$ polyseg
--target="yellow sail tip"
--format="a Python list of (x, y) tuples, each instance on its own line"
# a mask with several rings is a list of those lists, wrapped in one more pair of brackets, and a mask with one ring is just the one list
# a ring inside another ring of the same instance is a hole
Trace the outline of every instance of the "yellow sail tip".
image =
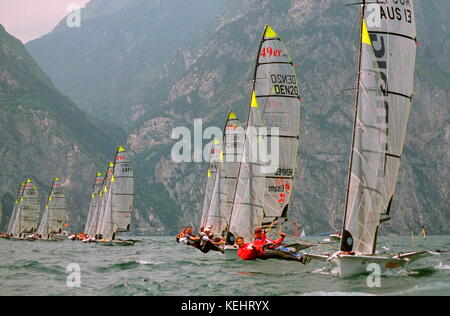
[(97, 176), (101, 177), (99, 176), (102, 176), (102, 174), (103, 173), (99, 172), (98, 171)]
[(258, 103), (256, 97), (255, 91), (252, 92), (252, 96), (251, 107), (254, 108), (259, 108)]
[(224, 156), (223, 155), (223, 151), (220, 151), (220, 156), (219, 157), (220, 161), (223, 161)]
[(55, 177), (54, 180), (55, 181), (60, 181), (59, 177)]
[(121, 146), (119, 146), (118, 151), (119, 152), (123, 152), (126, 150)]
[(31, 183), (31, 179), (27, 179), (26, 183)]
[(49, 201), (52, 201), (52, 196), (49, 196)]
[(273, 30), (271, 26), (267, 25), (266, 28), (265, 34), (264, 37), (267, 38), (273, 38), (278, 37), (277, 33)]
[(215, 138), (213, 144), (215, 145), (219, 145), (220, 143), (219, 139), (217, 138)]
[(94, 198), (95, 197), (95, 193), (92, 193), (91, 198)]
[(114, 175), (112, 175), (111, 182), (115, 182), (115, 178)]
[(111, 161), (109, 164), (109, 167), (114, 167), (114, 165)]
[(370, 36), (368, 32), (367, 25), (364, 19), (363, 18), (362, 33), (362, 43), (367, 44), (371, 46), (372, 46), (372, 42), (370, 38)]
[(228, 116), (228, 120), (238, 119), (236, 114), (232, 111), (231, 110)]
[(211, 176), (211, 172), (209, 168), (208, 170), (208, 178), (212, 177)]

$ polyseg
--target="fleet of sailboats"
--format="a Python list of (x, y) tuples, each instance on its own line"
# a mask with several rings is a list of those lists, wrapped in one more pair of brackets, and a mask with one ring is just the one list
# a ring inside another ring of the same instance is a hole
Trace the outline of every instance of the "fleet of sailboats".
[[(435, 254), (429, 251), (382, 255), (377, 252), (377, 240), (382, 223), (389, 220), (402, 156), (413, 93), (417, 37), (413, 1), (387, 0), (383, 2), (361, 2), (357, 79), (352, 139), (342, 231), (332, 236), (341, 243), (339, 251), (334, 253), (307, 253), (308, 258), (327, 261), (337, 265), (341, 277), (366, 273), (368, 264), (375, 263), (384, 271), (400, 268), (411, 262)], [(224, 254), (231, 257), (236, 255), (235, 237), (240, 236), (251, 242), (256, 227), (278, 234), (288, 218), (293, 191), (299, 186), (295, 181), (300, 140), (300, 90), (293, 60), (281, 38), (272, 27), (266, 25), (259, 45), (251, 91), (246, 124), (241, 124), (236, 114), (230, 110), (223, 131), (223, 139), (213, 139), (207, 173), (207, 180), (199, 228), (208, 227), (214, 235), (223, 236), (226, 243)], [(109, 245), (133, 245), (135, 240), (118, 240), (118, 234), (130, 231), (134, 196), (134, 172), (128, 153), (120, 145), (113, 162), (109, 163), (105, 173), (97, 173), (93, 184), (83, 241)], [(35, 234), (45, 240), (54, 239), (63, 232), (67, 211), (63, 182), (55, 177), (41, 218), (39, 192), (30, 178), (22, 182), (18, 190), (7, 233), (10, 238), (26, 239)], [(399, 12), (394, 19), (387, 14), (390, 10)], [(304, 230), (301, 235), (295, 222), (298, 237), (305, 238)]]
[[(116, 234), (130, 231), (131, 219), (133, 210), (134, 184), (133, 168), (128, 154), (121, 145), (117, 150), (114, 161), (110, 163), (104, 177), (101, 173), (97, 173), (92, 191), (87, 220), (85, 225), (83, 242), (96, 242), (106, 245), (134, 245), (135, 240), (121, 240), (117, 238)], [(68, 234), (64, 229), (67, 224), (68, 214), (64, 186), (62, 180), (56, 176), (53, 180), (50, 193), (44, 207), (44, 211), (41, 217), (41, 202), (39, 192), (30, 178), (22, 182), (18, 190), (12, 213), (5, 238), (29, 240), (63, 240), (68, 238)], [(69, 239), (79, 239), (74, 235), (70, 235)]]
[(132, 164), (126, 151), (121, 145), (116, 152), (114, 162), (109, 163), (107, 170), (103, 177), (100, 172), (96, 175), (92, 191), (90, 205), (87, 219), (84, 231), (85, 236), (82, 238), (84, 242), (96, 242), (105, 245), (132, 245), (136, 242), (133, 240), (121, 240), (116, 238), (116, 233), (126, 232), (130, 231), (131, 220), (133, 208), (134, 188), (134, 177)]
[(211, 232), (215, 235), (223, 235), (228, 229), (233, 201), (234, 193), (236, 186), (239, 161), (242, 157), (244, 132), (235, 113), (231, 111), (228, 116), (224, 129), (223, 140), (214, 139), (211, 149), (209, 166), (207, 176), (207, 182), (202, 215), (200, 227), (211, 227)]

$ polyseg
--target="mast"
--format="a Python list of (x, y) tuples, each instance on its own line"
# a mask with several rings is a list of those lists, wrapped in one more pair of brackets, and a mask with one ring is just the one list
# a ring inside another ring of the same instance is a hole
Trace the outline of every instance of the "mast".
[(346, 244), (346, 239), (349, 237), (345, 230), (347, 217), (348, 202), (350, 190), (351, 176), (351, 172), (353, 165), (353, 159), (355, 140), (355, 135), (357, 123), (358, 109), (360, 88), (361, 72), (362, 50), (362, 39), (363, 21), (366, 4), (364, 0), (361, 6), (360, 15), (360, 20), (359, 43), (359, 49), (357, 71), (356, 91), (355, 104), (353, 124), (352, 143), (350, 153), (348, 173), (348, 179), (344, 212), (344, 217), (342, 225), (341, 251), (348, 251), (349, 248)]

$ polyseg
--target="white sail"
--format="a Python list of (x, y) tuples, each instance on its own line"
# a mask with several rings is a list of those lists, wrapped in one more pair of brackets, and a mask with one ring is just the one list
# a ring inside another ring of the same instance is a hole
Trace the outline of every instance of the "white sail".
[(20, 202), (20, 206), (17, 214), (13, 229), (13, 237), (17, 238), (20, 237), (24, 237), (25, 234), (30, 233), (34, 233), (37, 229), (38, 223), (40, 216), (40, 200), (39, 193), (36, 187), (30, 179), (25, 182), (24, 190), (19, 202)]
[[(243, 161), (240, 165), (237, 187), (231, 216), (230, 231), (234, 236), (241, 236), (248, 240), (253, 240), (253, 230), (258, 227), (273, 228), (276, 224), (277, 220), (286, 218), (291, 197), (295, 172), (299, 140), (300, 118), (300, 101), (299, 90), (293, 62), (285, 46), (280, 38), (270, 26), (266, 26), (260, 45), (254, 78), (254, 85), (248, 118)], [(278, 157), (275, 168), (272, 161), (263, 161), (260, 154), (255, 156), (255, 148), (265, 144), (267, 153), (272, 157)], [(257, 127), (266, 127), (268, 134), (264, 135)], [(269, 151), (274, 142), (280, 145)]]
[(106, 192), (104, 189), (104, 209), (101, 224), (100, 232), (105, 240), (114, 240), (116, 233), (129, 231), (130, 227), (133, 208), (134, 186), (134, 179), (132, 163), (123, 147), (119, 147), (115, 159), (113, 171)]
[(230, 222), (235, 192), (236, 188), (239, 169), (239, 165), (242, 159), (243, 150), (245, 141), (245, 131), (239, 122), (238, 118), (234, 112), (230, 112), (224, 129), (223, 150), (223, 156), (221, 160), (219, 173), (220, 215), (220, 221), (217, 226), (217, 232), (212, 233), (221, 234), (225, 231), (228, 231), (229, 222)]
[(42, 237), (42, 239), (49, 239), (54, 234), (60, 233), (63, 229), (64, 221), (67, 215), (65, 194), (63, 186), (61, 180), (58, 178), (54, 178), (52, 186), (51, 192), (48, 199), (38, 232)]
[[(274, 228), (276, 221), (286, 221), (292, 194), (296, 169), (300, 132), (300, 95), (297, 78), (293, 62), (286, 47), (281, 39), (270, 26), (266, 26), (255, 72), (255, 91), (257, 100), (263, 116), (263, 124), (269, 131), (268, 137), (270, 142), (275, 141), (279, 145), (274, 149), (280, 152), (270, 154), (278, 156), (277, 167), (262, 175), (265, 179), (263, 202), (264, 216), (262, 227), (269, 228)], [(277, 129), (279, 134), (274, 134)]]
[(99, 194), (102, 188), (103, 181), (103, 177), (101, 173), (99, 172), (98, 172), (95, 178), (91, 195), (91, 200), (87, 219), (84, 231), (85, 234), (91, 235), (95, 235), (95, 231), (94, 226), (96, 226), (96, 222), (98, 218), (97, 211), (98, 201), (100, 196)]
[(364, 254), (374, 254), (376, 249), (377, 235), (380, 222), (389, 215), (400, 165), (412, 97), (416, 48), (416, 34), (413, 2), (388, 0), (382, 3), (374, 3), (362, 6), (360, 53), (359, 70), (352, 147), (343, 234), (341, 249)]
[(133, 209), (134, 189), (134, 177), (133, 166), (128, 154), (123, 147), (119, 147), (115, 159), (113, 177), (111, 181), (112, 207), (112, 217), (114, 225), (114, 233), (121, 232), (126, 232), (130, 230)]
[(111, 180), (113, 173), (114, 164), (111, 162), (108, 167), (106, 172), (102, 183), (102, 187), (100, 191), (96, 211), (95, 217), (93, 221), (93, 227), (94, 235), (100, 234), (103, 228), (104, 219), (106, 210), (106, 206), (109, 194)]
[(214, 189), (217, 195), (219, 191), (217, 186), (218, 172), (220, 162), (220, 158), (222, 150), (222, 144), (218, 139), (214, 139), (211, 149), (207, 174), (207, 180), (204, 200), (201, 220), (200, 223), (200, 228), (205, 227), (209, 225), (214, 226), (211, 223), (210, 212), (212, 208), (218, 209), (218, 205), (219, 201), (217, 196), (215, 198), (215, 202), (217, 205), (214, 204), (213, 199)]
[(7, 230), (7, 235), (13, 234), (14, 236), (14, 231), (19, 229), (18, 228), (19, 223), (18, 220), (18, 215), (20, 212), (21, 200), (21, 196), (22, 198), (25, 187), (25, 182), (22, 182), (17, 193), (16, 198), (14, 205), (13, 210)]

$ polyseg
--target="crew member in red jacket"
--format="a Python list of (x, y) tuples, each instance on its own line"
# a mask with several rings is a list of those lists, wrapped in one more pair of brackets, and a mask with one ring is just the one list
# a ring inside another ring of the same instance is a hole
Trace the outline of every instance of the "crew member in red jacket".
[(255, 240), (253, 243), (249, 242), (245, 243), (244, 238), (239, 236), (236, 240), (238, 247), (239, 247), (238, 254), (243, 260), (268, 259), (274, 258), (275, 259), (280, 259), (298, 261), (304, 264), (306, 263), (306, 257), (299, 253), (294, 253), (290, 251), (287, 252), (276, 248), (281, 245), (285, 237), (285, 234), (281, 234), (281, 237), (276, 241), (271, 240), (266, 238), (265, 232), (258, 228), (255, 231)]
[(239, 248), (238, 251), (238, 256), (242, 258), (244, 260), (255, 260), (258, 256), (258, 254), (262, 251), (262, 247), (256, 247), (250, 242), (245, 243), (244, 238), (242, 237), (236, 237), (236, 242)]
[(266, 233), (260, 228), (256, 228), (254, 232), (255, 240), (253, 243), (254, 246), (261, 248), (270, 245), (270, 248), (275, 248), (281, 245), (286, 235), (283, 233), (281, 234), (279, 239), (276, 241), (266, 238)]

